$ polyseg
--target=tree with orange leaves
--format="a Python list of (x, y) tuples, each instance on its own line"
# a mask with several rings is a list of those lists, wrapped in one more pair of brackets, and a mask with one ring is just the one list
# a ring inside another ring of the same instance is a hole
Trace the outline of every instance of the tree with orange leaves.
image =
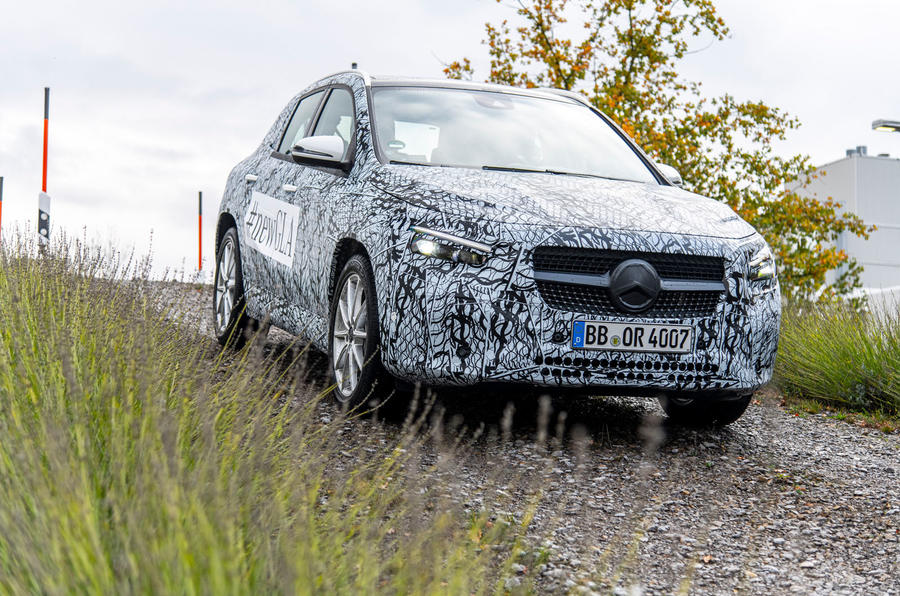
[[(677, 71), (678, 63), (690, 52), (690, 42), (704, 35), (720, 41), (730, 32), (711, 0), (587, 0), (567, 6), (570, 0), (517, 0), (515, 30), (506, 19), (498, 25), (485, 23), (490, 64), (489, 82), (526, 87), (554, 87), (583, 93), (593, 105), (615, 119), (656, 161), (673, 165), (681, 172), (686, 189), (724, 201), (765, 236), (777, 258), (784, 295), (793, 300), (844, 295), (860, 285), (858, 264), (835, 244), (842, 231), (867, 238), (874, 227), (867, 227), (856, 215), (840, 212), (840, 204), (829, 197), (823, 200), (802, 197), (785, 189), (786, 182), (808, 179), (814, 172), (807, 156), (776, 156), (771, 145), (799, 126), (798, 120), (761, 101), (741, 101), (728, 94), (718, 97), (705, 97), (698, 82), (684, 80)], [(443, 72), (450, 78), (473, 78), (471, 60), (464, 58), (447, 65)], [(583, 35), (577, 40), (564, 36), (560, 30), (574, 12), (583, 21)], [(836, 271), (835, 282), (826, 284), (826, 272)]]

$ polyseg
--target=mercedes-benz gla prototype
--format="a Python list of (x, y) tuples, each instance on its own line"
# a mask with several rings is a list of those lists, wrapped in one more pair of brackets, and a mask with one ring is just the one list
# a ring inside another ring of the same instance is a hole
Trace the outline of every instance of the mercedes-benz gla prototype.
[(682, 190), (676, 170), (655, 164), (611, 120), (574, 93), (463, 82), (373, 77), (356, 70), (325, 77), (291, 99), (257, 149), (231, 171), (219, 212), (214, 302), (215, 328), (220, 341), (240, 343), (255, 322), (266, 321), (307, 339), (327, 353), (337, 399), (357, 404), (395, 379), (432, 385), (467, 385), (496, 382), (660, 397), (669, 416), (689, 422), (727, 424), (741, 415), (755, 390), (771, 378), (777, 345), (781, 304), (773, 257), (763, 238), (725, 204)]

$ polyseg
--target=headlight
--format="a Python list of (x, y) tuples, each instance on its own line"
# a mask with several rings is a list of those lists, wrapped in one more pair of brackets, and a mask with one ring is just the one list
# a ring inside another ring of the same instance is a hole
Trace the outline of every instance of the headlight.
[(478, 242), (446, 233), (418, 226), (412, 226), (408, 229), (415, 233), (410, 243), (410, 250), (422, 255), (456, 263), (461, 263), (477, 267), (483, 266), (492, 250), (491, 246)]
[(776, 278), (776, 268), (775, 261), (770, 249), (767, 245), (760, 248), (751, 259), (750, 264), (750, 281), (762, 281)]

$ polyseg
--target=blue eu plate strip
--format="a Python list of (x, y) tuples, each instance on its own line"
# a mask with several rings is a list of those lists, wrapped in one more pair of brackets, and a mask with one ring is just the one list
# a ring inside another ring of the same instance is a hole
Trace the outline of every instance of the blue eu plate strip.
[(579, 347), (583, 347), (584, 345), (585, 323), (582, 321), (575, 321), (573, 325), (572, 346), (576, 348)]

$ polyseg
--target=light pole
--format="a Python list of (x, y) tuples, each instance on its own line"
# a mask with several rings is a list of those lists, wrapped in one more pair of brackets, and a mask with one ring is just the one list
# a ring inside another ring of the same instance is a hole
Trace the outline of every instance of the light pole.
[(879, 119), (872, 122), (872, 129), (876, 131), (887, 132), (900, 132), (900, 121), (895, 120)]

